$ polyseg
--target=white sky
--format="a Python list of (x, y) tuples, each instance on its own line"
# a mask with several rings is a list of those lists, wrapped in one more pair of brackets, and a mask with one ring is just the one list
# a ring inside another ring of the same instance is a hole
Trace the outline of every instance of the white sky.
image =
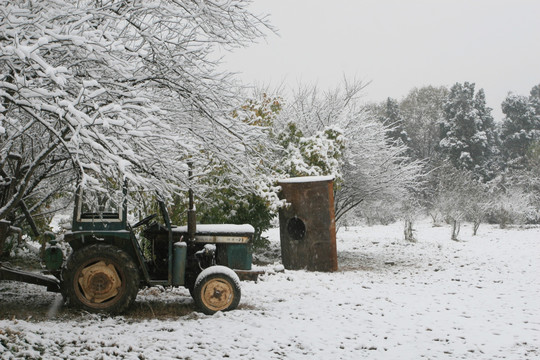
[(500, 105), (509, 91), (527, 96), (531, 88), (540, 82), (540, 1), (534, 0), (283, 0), (253, 0), (252, 9), (257, 14), (268, 13), (272, 24), (278, 29), (279, 35), (269, 33), (267, 39), (246, 49), (239, 49), (225, 57), (226, 69), (241, 73), (240, 78), (246, 82), (276, 86), (283, 82), (293, 87), (299, 83), (317, 83), (322, 89), (335, 87), (345, 76), (371, 82), (365, 93), (365, 101), (381, 101), (389, 97), (402, 99), (413, 87), (450, 85), (467, 81), (476, 83), (476, 89), (484, 88), (488, 105), (494, 109), (493, 114), (497, 120), (501, 118)]

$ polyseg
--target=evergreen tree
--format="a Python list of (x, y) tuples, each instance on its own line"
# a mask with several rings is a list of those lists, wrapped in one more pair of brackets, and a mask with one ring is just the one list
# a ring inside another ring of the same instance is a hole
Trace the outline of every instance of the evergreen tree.
[(533, 87), (530, 92), (530, 96), (529, 98), (531, 105), (534, 108), (537, 119), (538, 122), (540, 115), (540, 84), (538, 84)]
[(441, 152), (453, 163), (456, 168), (470, 170), (479, 178), (486, 180), (493, 176), (494, 164), (494, 156), (497, 152), (496, 147), (497, 137), (490, 108), (486, 107), (485, 95), (482, 88), (475, 93), (475, 84), (466, 82), (462, 84), (456, 83), (451, 89), (443, 108), (444, 112), (444, 119), (441, 125), (440, 141), (439, 146)]
[(509, 94), (502, 104), (502, 110), (505, 116), (501, 129), (502, 151), (503, 156), (506, 163), (509, 168), (523, 168), (529, 166), (527, 155), (531, 146), (540, 139), (540, 84), (532, 88), (529, 98), (519, 95)]
[(449, 91), (446, 87), (439, 87), (427, 86), (420, 88), (415, 88), (400, 102), (399, 107), (400, 112), (403, 119), (403, 127), (410, 139), (408, 144), (415, 159), (426, 160), (430, 162), (434, 161), (438, 154), (436, 150), (440, 141), (439, 134), (439, 125), (443, 118), (443, 106)]
[(383, 124), (389, 128), (386, 134), (389, 140), (393, 142), (400, 141), (404, 144), (408, 144), (410, 140), (407, 133), (404, 128), (404, 120), (401, 114), (398, 102), (394, 99), (388, 97), (386, 101), (382, 106), (381, 104), (380, 113), (378, 117)]

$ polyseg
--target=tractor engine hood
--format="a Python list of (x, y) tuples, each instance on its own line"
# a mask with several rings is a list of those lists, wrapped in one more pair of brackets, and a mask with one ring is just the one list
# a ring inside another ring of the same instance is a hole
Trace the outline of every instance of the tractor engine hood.
[[(195, 235), (195, 242), (208, 243), (248, 243), (253, 236), (255, 231), (252, 225), (246, 224), (242, 225), (224, 224), (197, 224)], [(188, 233), (188, 226), (172, 227), (173, 234), (181, 234), (183, 235)]]

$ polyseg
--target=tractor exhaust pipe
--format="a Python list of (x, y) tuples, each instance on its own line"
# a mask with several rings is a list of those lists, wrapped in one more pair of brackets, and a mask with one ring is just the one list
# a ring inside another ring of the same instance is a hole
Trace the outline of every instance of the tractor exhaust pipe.
[[(194, 241), (196, 232), (196, 212), (194, 202), (194, 196), (193, 191), (190, 186), (190, 188), (188, 191), (189, 204), (189, 208), (187, 213), (187, 217), (188, 241)], [(188, 165), (189, 167), (188, 175), (190, 182), (193, 176), (192, 165), (191, 161)]]

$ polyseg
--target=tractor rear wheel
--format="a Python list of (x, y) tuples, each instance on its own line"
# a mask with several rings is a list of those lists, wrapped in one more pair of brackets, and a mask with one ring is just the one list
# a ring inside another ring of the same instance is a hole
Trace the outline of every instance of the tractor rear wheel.
[(200, 273), (196, 280), (192, 295), (196, 305), (199, 310), (207, 315), (211, 315), (219, 311), (229, 311), (234, 309), (238, 306), (241, 297), (240, 280), (234, 271), (224, 266), (211, 266)]
[(139, 289), (139, 272), (132, 258), (124, 251), (115, 246), (102, 244), (94, 244), (75, 251), (69, 258), (63, 274), (63, 293), (67, 298), (68, 304), (92, 312), (103, 312), (115, 314), (121, 313), (130, 307), (135, 300)]

